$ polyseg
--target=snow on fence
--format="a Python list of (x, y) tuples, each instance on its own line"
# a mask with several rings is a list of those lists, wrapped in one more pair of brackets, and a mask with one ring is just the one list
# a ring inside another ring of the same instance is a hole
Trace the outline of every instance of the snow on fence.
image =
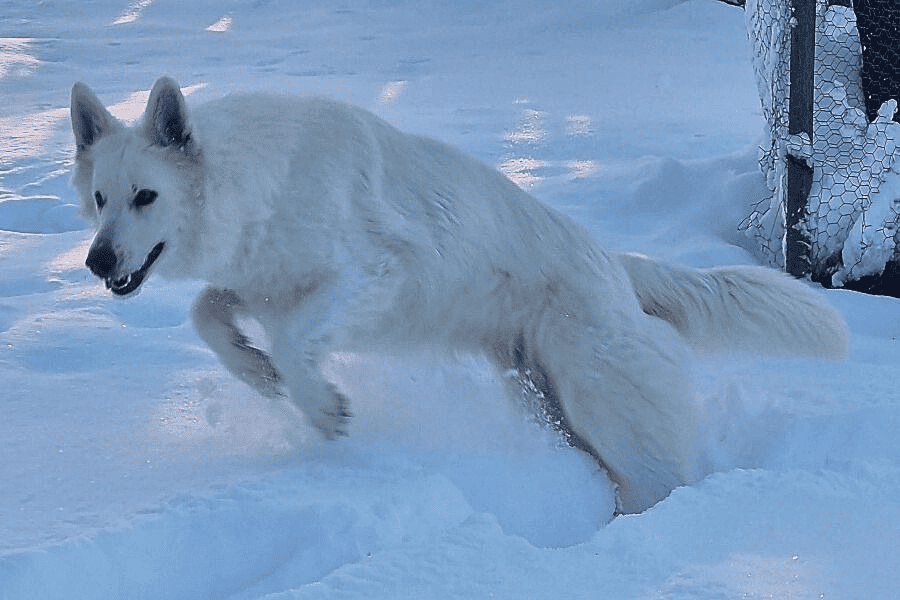
[[(760, 151), (760, 165), (772, 195), (760, 201), (740, 225), (762, 260), (799, 276), (807, 276), (827, 286), (846, 287), (896, 295), (900, 292), (900, 233), (900, 164), (897, 160), (900, 124), (894, 121), (900, 84), (899, 30), (900, 3), (890, 0), (851, 0), (746, 0), (745, 9), (748, 33), (753, 47), (753, 65), (768, 131), (768, 142)], [(812, 74), (811, 92), (805, 92)]]

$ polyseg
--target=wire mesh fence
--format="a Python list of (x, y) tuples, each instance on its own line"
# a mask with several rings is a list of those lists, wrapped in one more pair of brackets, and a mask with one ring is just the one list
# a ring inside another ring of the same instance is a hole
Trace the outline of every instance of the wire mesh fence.
[[(792, 57), (792, 36), (798, 25), (798, 14), (793, 5), (797, 0), (747, 0), (745, 6), (746, 25), (753, 49), (752, 56), (763, 112), (768, 124), (768, 139), (760, 151), (760, 165), (771, 195), (759, 202), (740, 225), (762, 260), (775, 267), (786, 268), (791, 232), (798, 235), (805, 253), (805, 274), (828, 286), (844, 286), (889, 293), (894, 286), (900, 291), (900, 281), (894, 277), (898, 256), (898, 220), (900, 216), (900, 164), (894, 160), (900, 138), (900, 124), (894, 121), (900, 89), (900, 4), (895, 0), (856, 0), (854, 8), (849, 0), (800, 0), (814, 4), (815, 33), (814, 38), (812, 136), (790, 129), (790, 110)], [(795, 224), (790, 221), (789, 167), (792, 160), (811, 167), (812, 178), (804, 211)]]

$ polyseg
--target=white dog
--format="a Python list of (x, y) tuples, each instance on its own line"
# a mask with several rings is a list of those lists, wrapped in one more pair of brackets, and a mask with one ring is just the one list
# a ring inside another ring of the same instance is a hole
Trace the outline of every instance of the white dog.
[[(701, 477), (697, 423), (699, 408), (685, 369), (686, 348), (759, 350), (839, 357), (847, 353), (848, 335), (841, 318), (804, 285), (773, 271), (757, 268), (725, 268), (702, 271), (668, 266), (638, 255), (608, 255), (577, 225), (534, 199), (496, 171), (439, 142), (402, 133), (366, 111), (329, 100), (237, 94), (188, 110), (177, 83), (165, 77), (155, 83), (143, 118), (131, 128), (114, 119), (84, 83), (73, 86), (71, 112), (77, 148), (74, 182), (86, 213), (99, 227), (85, 263), (117, 296), (135, 293), (152, 270), (173, 277), (201, 278), (210, 284), (192, 309), (196, 330), (233, 374), (267, 397), (286, 394), (328, 439), (345, 432), (349, 415), (346, 401), (319, 371), (320, 361), (332, 351), (419, 344), (484, 355), (504, 372), (514, 368), (534, 383), (578, 446), (591, 453), (619, 484), (620, 511), (639, 512), (665, 497), (673, 488)], [(235, 323), (242, 314), (258, 320), (271, 340), (271, 354), (254, 347)]]

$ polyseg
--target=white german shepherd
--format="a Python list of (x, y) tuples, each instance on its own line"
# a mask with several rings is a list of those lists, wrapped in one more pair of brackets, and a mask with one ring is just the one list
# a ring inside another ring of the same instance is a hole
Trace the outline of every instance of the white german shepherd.
[[(188, 110), (176, 81), (161, 77), (154, 86), (143, 118), (131, 128), (114, 119), (84, 83), (73, 86), (71, 114), (77, 147), (74, 181), (86, 214), (99, 227), (85, 263), (115, 295), (135, 293), (152, 270), (171, 277), (200, 278), (210, 284), (193, 307), (195, 329), (234, 375), (269, 398), (285, 393), (327, 438), (346, 433), (348, 403), (320, 373), (320, 361), (332, 351), (424, 344), (488, 357), (501, 371), (516, 369), (535, 384), (578, 446), (593, 454), (619, 486), (621, 512), (639, 512), (665, 497), (674, 488), (702, 477), (697, 419), (701, 409), (685, 372), (686, 348), (775, 351), (841, 358), (848, 351), (848, 333), (840, 316), (803, 284), (763, 268), (724, 268), (701, 271), (664, 265), (639, 255), (608, 255), (575, 223), (538, 202), (498, 172), (441, 143), (400, 132), (368, 112), (330, 100), (237, 94)], [(235, 323), (241, 314), (257, 319), (271, 340), (271, 354), (254, 347)]]

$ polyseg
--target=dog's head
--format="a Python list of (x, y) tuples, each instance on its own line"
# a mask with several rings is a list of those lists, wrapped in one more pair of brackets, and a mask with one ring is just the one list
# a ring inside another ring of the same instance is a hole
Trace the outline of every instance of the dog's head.
[(97, 226), (98, 230), (87, 256), (86, 265), (114, 294), (125, 296), (137, 291), (151, 270), (165, 263), (172, 248), (178, 228), (177, 220), (185, 204), (191, 202), (191, 171), (196, 172), (200, 152), (193, 141), (185, 103), (178, 85), (171, 78), (161, 78), (154, 85), (143, 117), (132, 127), (127, 127), (111, 115), (86, 85), (78, 82), (72, 89), (71, 115), (77, 150), (74, 184), (81, 198), (82, 213)]

